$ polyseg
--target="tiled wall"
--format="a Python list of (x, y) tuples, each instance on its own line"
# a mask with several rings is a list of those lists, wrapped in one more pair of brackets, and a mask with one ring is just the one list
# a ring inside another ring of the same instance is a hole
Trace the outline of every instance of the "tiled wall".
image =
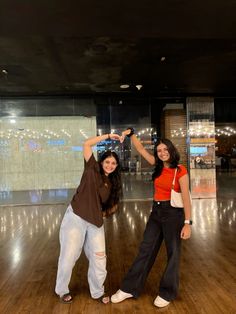
[(96, 117), (91, 117), (75, 116), (73, 117), (19, 117), (15, 119), (2, 117), (0, 121), (0, 191), (15, 191), (41, 189), (75, 188), (78, 184), (84, 167), (82, 148), (83, 141), (88, 137), (96, 136)]

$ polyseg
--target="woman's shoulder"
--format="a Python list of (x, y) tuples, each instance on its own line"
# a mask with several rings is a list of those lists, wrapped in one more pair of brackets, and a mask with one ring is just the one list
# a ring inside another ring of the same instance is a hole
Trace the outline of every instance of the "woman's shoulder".
[(179, 171), (179, 173), (181, 176), (187, 173), (188, 173), (187, 169), (184, 165), (180, 164), (178, 165)]
[(185, 169), (187, 170), (187, 168), (182, 164), (178, 164), (178, 166), (180, 170)]
[(99, 164), (97, 160), (95, 158), (94, 154), (92, 153), (90, 157), (87, 161), (84, 158), (85, 165), (85, 169), (94, 168), (94, 166), (96, 170), (99, 170)]

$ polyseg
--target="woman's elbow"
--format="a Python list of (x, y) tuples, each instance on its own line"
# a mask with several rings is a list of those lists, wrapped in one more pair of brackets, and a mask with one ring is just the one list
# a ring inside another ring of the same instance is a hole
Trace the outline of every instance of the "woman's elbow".
[(85, 140), (83, 144), (83, 147), (87, 147), (91, 145), (89, 145), (89, 140)]

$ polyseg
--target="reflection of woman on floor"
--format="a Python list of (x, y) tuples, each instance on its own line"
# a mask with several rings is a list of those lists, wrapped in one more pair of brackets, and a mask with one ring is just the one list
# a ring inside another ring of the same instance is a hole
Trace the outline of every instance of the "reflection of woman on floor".
[[(130, 136), (133, 144), (137, 150), (151, 165), (155, 165), (155, 170), (153, 176), (155, 193), (152, 211), (148, 220), (141, 245), (137, 256), (131, 267), (122, 282), (121, 287), (111, 298), (112, 303), (117, 303), (131, 297), (138, 298), (143, 288), (146, 279), (154, 263), (161, 245), (164, 240), (167, 251), (167, 257), (168, 259), (165, 271), (161, 279), (159, 293), (153, 304), (158, 307), (164, 307), (177, 297), (179, 282), (179, 267), (181, 239), (188, 239), (191, 234), (191, 201), (189, 195), (189, 185), (187, 171), (184, 166), (178, 164), (180, 157), (172, 142), (166, 139), (159, 140), (155, 148), (154, 155), (150, 154), (143, 146), (137, 137), (136, 137), (132, 128), (123, 132), (124, 136)], [(184, 208), (175, 208), (170, 205), (170, 199), (172, 184), (176, 168), (177, 168), (175, 184), (174, 187), (175, 191), (181, 190)]]
[(108, 139), (117, 140), (121, 140), (120, 136), (116, 134), (106, 134), (86, 140), (83, 147), (83, 153), (85, 161), (85, 168), (80, 183), (66, 212), (62, 221), (60, 231), (60, 252), (55, 290), (63, 303), (72, 303), (72, 296), (69, 290), (69, 284), (73, 268), (80, 255), (83, 247), (89, 261), (88, 280), (90, 291), (92, 298), (101, 300), (105, 304), (109, 302), (109, 297), (104, 296), (104, 282), (107, 274), (106, 267), (105, 239), (104, 235), (103, 216), (109, 216), (117, 210), (122, 187), (121, 186), (120, 168), (118, 156), (114, 152), (108, 151), (103, 154), (99, 162), (95, 160), (91, 147), (101, 141)]

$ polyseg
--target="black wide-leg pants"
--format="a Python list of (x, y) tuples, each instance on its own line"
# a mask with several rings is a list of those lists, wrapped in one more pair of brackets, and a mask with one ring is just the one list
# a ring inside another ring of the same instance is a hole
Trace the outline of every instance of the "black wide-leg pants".
[(159, 201), (154, 201), (152, 210), (144, 232), (143, 239), (140, 246), (138, 255), (130, 268), (121, 285), (121, 290), (125, 292), (130, 293), (136, 298), (140, 295), (147, 277), (153, 265), (163, 240), (164, 240), (167, 252), (167, 264), (160, 282), (159, 295), (166, 300), (170, 301), (176, 298), (179, 284), (179, 266), (180, 256), (181, 240), (180, 236), (181, 230), (184, 224), (184, 212), (183, 208), (175, 208), (171, 206), (169, 201), (157, 202)]

